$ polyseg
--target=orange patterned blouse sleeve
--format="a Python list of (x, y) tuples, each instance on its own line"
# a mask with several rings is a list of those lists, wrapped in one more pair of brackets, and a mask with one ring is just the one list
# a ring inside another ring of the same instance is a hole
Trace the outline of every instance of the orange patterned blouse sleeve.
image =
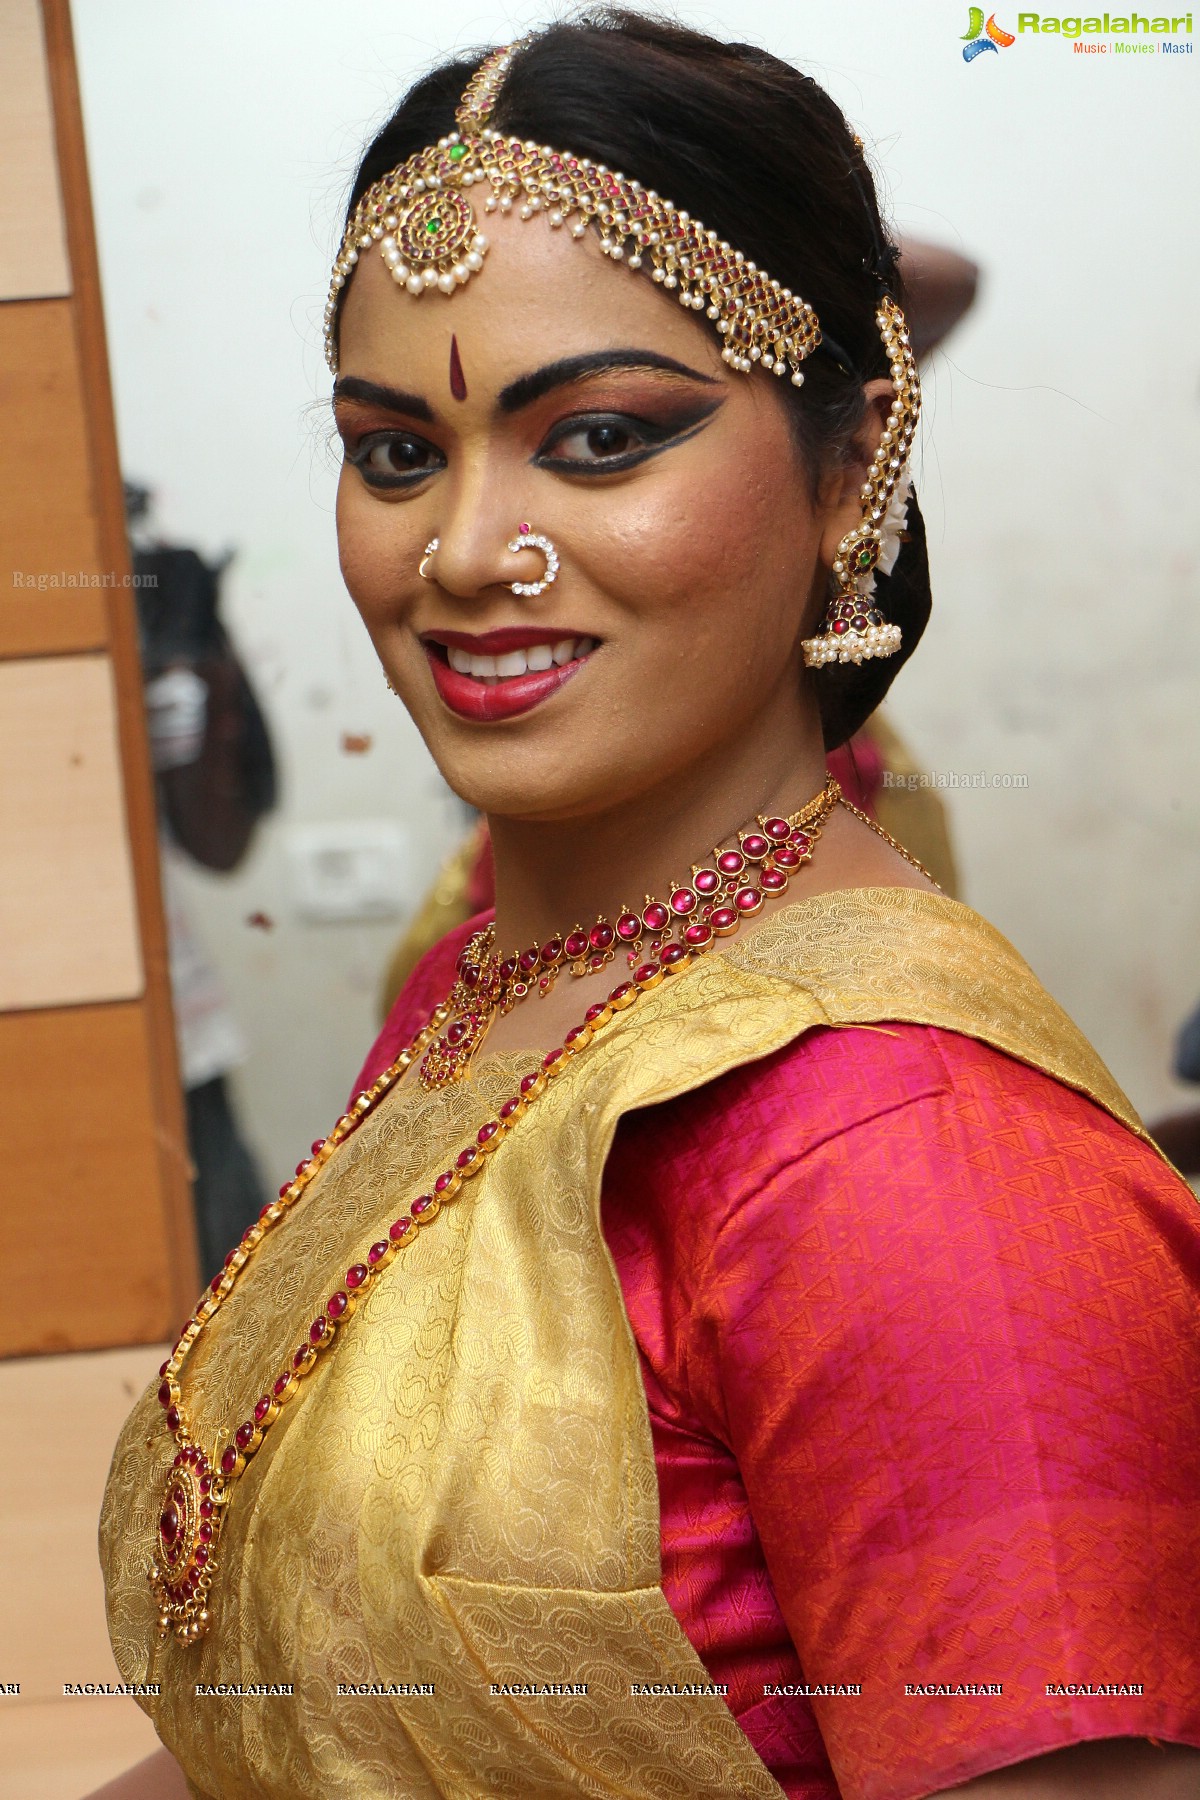
[(813, 1031), (765, 1060), (621, 1124), (605, 1178), (605, 1221), (646, 1381), (660, 1483), (665, 1592), (714, 1678), (730, 1681), (730, 1705), (786, 1792), (803, 1800), (910, 1800), (1078, 1740), (1135, 1734), (1200, 1745), (1200, 1217), (1190, 1191), (1134, 1133), (1061, 1083), (959, 1033), (905, 1024)]

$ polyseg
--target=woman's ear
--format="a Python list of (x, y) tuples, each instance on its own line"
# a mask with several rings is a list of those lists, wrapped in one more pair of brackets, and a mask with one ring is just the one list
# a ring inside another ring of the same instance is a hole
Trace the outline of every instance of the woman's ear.
[(826, 571), (832, 568), (840, 541), (863, 520), (862, 487), (884, 431), (895, 390), (887, 378), (877, 378), (863, 385), (864, 413), (843, 463), (824, 478), (819, 491), (825, 514), (818, 557)]

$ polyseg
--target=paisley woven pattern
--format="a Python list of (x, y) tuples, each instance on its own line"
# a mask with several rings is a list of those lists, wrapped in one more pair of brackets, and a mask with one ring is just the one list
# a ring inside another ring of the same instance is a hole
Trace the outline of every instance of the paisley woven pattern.
[[(1133, 1117), (1101, 1067), (1008, 947), (966, 908), (922, 894), (878, 889), (799, 905), (649, 997), (597, 1047), (572, 1062), (518, 1133), (373, 1290), (240, 1482), (222, 1538), (215, 1627), (194, 1649), (157, 1645), (145, 1569), (169, 1443), (151, 1390), (139, 1401), (119, 1440), (100, 1528), (114, 1650), (125, 1679), (163, 1683), (146, 1707), (203, 1800), (595, 1795), (702, 1800), (782, 1793), (719, 1696), (656, 1700), (629, 1694), (630, 1682), (705, 1683), (709, 1678), (661, 1593), (656, 1467), (636, 1349), (598, 1221), (601, 1174), (621, 1114), (696, 1088), (830, 1020), (911, 1017), (992, 1039)], [(428, 1096), (403, 1083), (319, 1178), (284, 1230), (271, 1237), (188, 1361), (184, 1395), (202, 1442), (247, 1412), (347, 1268), (511, 1089), (518, 1058), (484, 1057), (470, 1082)], [(294, 1682), (295, 1698), (197, 1699), (195, 1682)], [(434, 1683), (436, 1695), (361, 1699), (336, 1695), (337, 1682)], [(587, 1695), (518, 1697), (490, 1693), (506, 1681), (587, 1683)]]

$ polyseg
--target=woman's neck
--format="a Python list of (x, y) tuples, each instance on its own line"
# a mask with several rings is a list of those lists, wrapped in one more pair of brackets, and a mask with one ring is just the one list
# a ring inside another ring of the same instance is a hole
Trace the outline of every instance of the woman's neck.
[(662, 898), (673, 881), (686, 879), (693, 864), (758, 816), (793, 814), (819, 793), (827, 774), (816, 720), (810, 728), (777, 736), (775, 744), (750, 747), (755, 753), (738, 755), (727, 746), (704, 763), (673, 774), (619, 806), (556, 821), (530, 821), (501, 816), (489, 817), (496, 871), (496, 935), (498, 947), (505, 952), (567, 932), (577, 923), (587, 927), (602, 913), (612, 920), (623, 905), (640, 909), (647, 894)]

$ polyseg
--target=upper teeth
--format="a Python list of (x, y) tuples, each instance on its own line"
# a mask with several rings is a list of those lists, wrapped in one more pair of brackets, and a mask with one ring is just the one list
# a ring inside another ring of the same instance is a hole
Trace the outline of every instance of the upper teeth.
[(498, 656), (477, 655), (457, 646), (447, 646), (449, 665), (458, 672), (480, 679), (505, 679), (523, 675), (529, 672), (543, 672), (590, 654), (596, 647), (596, 639), (584, 637), (532, 645), (524, 649), (513, 650)]

